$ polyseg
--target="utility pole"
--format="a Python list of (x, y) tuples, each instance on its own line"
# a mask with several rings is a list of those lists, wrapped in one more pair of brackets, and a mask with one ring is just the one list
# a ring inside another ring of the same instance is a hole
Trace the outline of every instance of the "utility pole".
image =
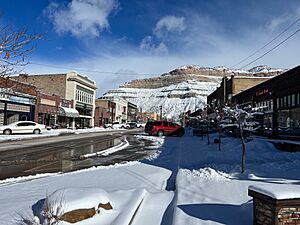
[(160, 119), (161, 121), (163, 117), (162, 112), (162, 106), (160, 106)]

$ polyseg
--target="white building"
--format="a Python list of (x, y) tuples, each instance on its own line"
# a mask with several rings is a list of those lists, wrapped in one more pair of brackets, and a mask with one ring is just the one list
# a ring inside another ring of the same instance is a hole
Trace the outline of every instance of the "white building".
[(110, 101), (115, 103), (116, 104), (115, 108), (116, 106), (113, 122), (117, 121), (121, 123), (123, 122), (127, 122), (127, 113), (128, 101), (123, 98), (117, 96), (114, 96), (110, 97), (103, 97), (99, 99), (105, 99), (110, 100)]

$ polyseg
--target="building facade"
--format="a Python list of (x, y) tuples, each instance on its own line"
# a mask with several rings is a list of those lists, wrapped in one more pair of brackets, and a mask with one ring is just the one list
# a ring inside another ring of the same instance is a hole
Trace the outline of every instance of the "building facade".
[(123, 98), (116, 96), (113, 96), (109, 97), (102, 97), (98, 99), (103, 100), (108, 100), (114, 103), (115, 103), (115, 111), (113, 119), (113, 123), (114, 122), (126, 123), (128, 118), (127, 117), (127, 113), (128, 101)]
[(127, 120), (130, 121), (137, 121), (138, 117), (138, 113), (139, 113), (137, 105), (129, 101), (128, 100), (127, 111)]
[(68, 115), (70, 119), (70, 127), (74, 128), (75, 126), (83, 128), (86, 127), (92, 127), (94, 124), (95, 95), (95, 90), (97, 89), (95, 81), (89, 79), (88, 77), (81, 75), (74, 71), (62, 74), (54, 74), (32, 75), (22, 74), (17, 77), (14, 77), (16, 80), (24, 82), (29, 83), (37, 87), (38, 90), (46, 94), (59, 96), (61, 98), (72, 102), (73, 106), (68, 107), (61, 105), (60, 114)]
[(232, 76), (229, 78), (225, 76), (224, 76), (220, 85), (216, 90), (207, 97), (207, 103), (211, 106), (222, 106), (226, 104), (230, 104), (231, 102), (232, 96), (236, 95), (237, 94), (269, 79), (271, 78), (267, 77), (250, 77)]
[(264, 113), (264, 124), (265, 128), (269, 129), (276, 133), (287, 132), (296, 133), (300, 135), (300, 65), (269, 80), (259, 84), (234, 96), (233, 97), (233, 103), (240, 105), (249, 105)]
[(35, 118), (37, 118), (37, 122), (41, 124), (44, 124), (48, 126), (52, 126), (56, 124), (57, 124), (58, 115), (60, 103), (60, 97), (55, 95), (49, 95), (37, 92), (36, 105), (36, 114)]
[(108, 124), (113, 122), (115, 117), (116, 105), (115, 103), (109, 100), (105, 99), (96, 99), (95, 104), (95, 111), (94, 126), (97, 127), (101, 127), (105, 125), (103, 124)]
[(37, 91), (34, 86), (23, 83), (17, 82), (8, 78), (1, 77), (0, 80), (0, 125), (6, 125), (18, 121), (35, 121), (36, 103), (36, 99)]

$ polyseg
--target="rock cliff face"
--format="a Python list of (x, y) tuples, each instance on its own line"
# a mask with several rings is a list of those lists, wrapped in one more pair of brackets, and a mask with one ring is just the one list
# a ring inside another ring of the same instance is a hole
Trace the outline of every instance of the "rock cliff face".
[(145, 79), (140, 79), (131, 81), (120, 86), (124, 88), (148, 88), (152, 89), (159, 88), (183, 82), (189, 80), (194, 80), (202, 82), (208, 82), (214, 80), (215, 77), (219, 78), (225, 75), (225, 76), (229, 77), (233, 75), (236, 76), (259, 77), (267, 77), (276, 76), (284, 71), (281, 69), (275, 69), (265, 66), (258, 66), (253, 68), (249, 70), (232, 70), (225, 67), (216, 67), (212, 68), (200, 67), (193, 65), (187, 65), (189, 66), (184, 66), (176, 69), (157, 77)]
[(266, 66), (259, 66), (247, 71), (243, 70), (233, 70), (223, 67), (208, 68), (191, 65), (187, 65), (176, 69), (157, 77), (145, 79), (139, 79), (130, 81), (121, 86), (117, 89), (108, 91), (104, 96), (117, 96), (122, 97), (136, 104), (141, 108), (143, 112), (159, 112), (161, 105), (163, 109), (163, 113), (166, 118), (178, 118), (180, 114), (189, 110), (193, 111), (204, 107), (206, 103), (206, 97), (215, 90), (220, 83), (224, 75), (229, 77), (233, 75), (235, 76), (258, 77), (276, 76), (284, 71), (280, 69), (273, 69)]

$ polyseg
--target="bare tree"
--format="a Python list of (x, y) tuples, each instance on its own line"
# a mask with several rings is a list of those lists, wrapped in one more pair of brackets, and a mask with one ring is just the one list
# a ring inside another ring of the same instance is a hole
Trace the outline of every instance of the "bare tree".
[(250, 113), (245, 110), (241, 109), (236, 106), (236, 107), (231, 108), (229, 107), (225, 107), (224, 110), (225, 113), (233, 118), (235, 118), (236, 124), (238, 128), (240, 133), (239, 135), (241, 140), (242, 148), (242, 168), (241, 173), (244, 173), (245, 169), (245, 141), (244, 132), (246, 125), (246, 119), (249, 118), (250, 114)]
[(21, 68), (29, 63), (28, 58), (29, 54), (33, 51), (34, 47), (33, 43), (34, 41), (42, 38), (42, 35), (40, 34), (31, 35), (27, 33), (27, 29), (25, 28), (16, 31), (9, 25), (0, 28), (0, 77), (10, 76), (17, 73), (21, 71)]

